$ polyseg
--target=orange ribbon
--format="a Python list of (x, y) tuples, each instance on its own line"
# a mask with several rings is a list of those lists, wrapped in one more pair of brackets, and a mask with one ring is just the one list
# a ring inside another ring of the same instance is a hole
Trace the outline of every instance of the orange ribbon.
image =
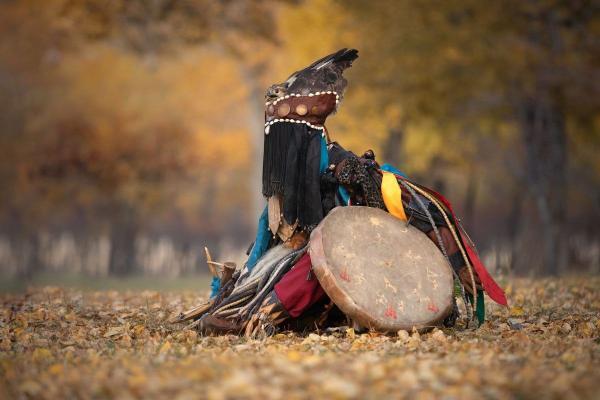
[(389, 213), (398, 218), (404, 221), (407, 221), (407, 219), (402, 202), (401, 189), (394, 174), (383, 170), (383, 175), (381, 188), (382, 192), (382, 196), (386, 207)]

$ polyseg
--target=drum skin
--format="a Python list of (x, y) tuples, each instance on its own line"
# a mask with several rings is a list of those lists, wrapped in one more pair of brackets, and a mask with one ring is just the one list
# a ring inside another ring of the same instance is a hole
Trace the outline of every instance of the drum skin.
[(309, 251), (315, 275), (330, 298), (345, 314), (363, 327), (385, 332), (417, 329), (422, 331), (440, 324), (451, 313), (453, 302), (453, 276), (447, 261), (441, 252), (424, 233), (380, 209), (356, 206), (334, 208), (313, 231), (310, 238)]

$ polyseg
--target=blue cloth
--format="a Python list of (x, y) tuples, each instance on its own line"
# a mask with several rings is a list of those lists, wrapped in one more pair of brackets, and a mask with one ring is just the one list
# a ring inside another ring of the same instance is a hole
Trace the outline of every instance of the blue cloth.
[(342, 204), (345, 206), (349, 205), (350, 200), (350, 196), (348, 192), (343, 186), (339, 185), (338, 188), (338, 194), (340, 198)]
[(268, 247), (269, 243), (270, 235), (268, 223), (268, 206), (265, 207), (259, 219), (258, 224), (256, 237), (246, 265), (251, 271), (258, 261), (266, 251)]
[(326, 170), (329, 164), (329, 159), (327, 147), (327, 143), (325, 138), (322, 134), (321, 139), (321, 147), (320, 168), (320, 173), (323, 174)]
[(402, 172), (390, 164), (386, 163), (381, 166), (381, 170), (393, 173), (397, 175), (399, 175), (406, 178), (406, 175)]
[(219, 290), (220, 286), (220, 280), (217, 276), (213, 276), (213, 277), (210, 284), (211, 288), (210, 298), (211, 298), (215, 297)]

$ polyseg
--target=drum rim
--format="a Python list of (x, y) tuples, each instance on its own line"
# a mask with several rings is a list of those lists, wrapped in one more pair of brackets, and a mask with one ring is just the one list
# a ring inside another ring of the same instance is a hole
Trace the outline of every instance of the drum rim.
[[(400, 330), (409, 330), (416, 329), (419, 331), (425, 331), (441, 325), (442, 321), (452, 312), (453, 304), (451, 300), (446, 308), (441, 312), (437, 318), (425, 321), (408, 324), (404, 324), (400, 322), (392, 323), (383, 322), (375, 317), (370, 315), (357, 305), (355, 301), (348, 294), (338, 283), (327, 263), (323, 246), (323, 235), (322, 230), (324, 220), (346, 208), (347, 207), (336, 207), (331, 211), (311, 233), (309, 247), (308, 251), (311, 258), (312, 266), (313, 271), (319, 282), (330, 299), (337, 299), (334, 302), (346, 315), (365, 328), (372, 329), (383, 332), (394, 332)], [(389, 217), (393, 217), (385, 211), (370, 207), (352, 206), (355, 207), (367, 208), (378, 211)], [(451, 298), (453, 297), (453, 290), (450, 294)], [(381, 326), (383, 324), (388, 326)]]

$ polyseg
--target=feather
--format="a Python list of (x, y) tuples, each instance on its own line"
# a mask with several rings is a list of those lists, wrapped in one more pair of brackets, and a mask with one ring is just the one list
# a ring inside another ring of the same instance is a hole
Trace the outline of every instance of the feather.
[(352, 63), (358, 56), (358, 50), (344, 48), (317, 60), (305, 68), (297, 71), (290, 75), (284, 83), (272, 85), (267, 92), (266, 98), (269, 100), (282, 97), (289, 93), (301, 94), (305, 95), (312, 92), (332, 90), (336, 92), (342, 97), (347, 83), (343, 76), (344, 69), (351, 67)]

